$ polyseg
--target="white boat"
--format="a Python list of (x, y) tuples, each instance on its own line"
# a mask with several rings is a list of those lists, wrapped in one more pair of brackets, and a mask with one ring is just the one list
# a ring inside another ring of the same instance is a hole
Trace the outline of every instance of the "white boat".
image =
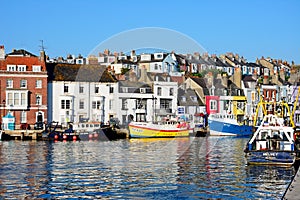
[(264, 116), (261, 124), (255, 132), (247, 144), (245, 150), (245, 154), (248, 164), (279, 165), (286, 166), (290, 166), (294, 164), (296, 157), (296, 149), (294, 139), (294, 130), (292, 126), (285, 126), (283, 118), (278, 117), (278, 116), (273, 114), (269, 114)]

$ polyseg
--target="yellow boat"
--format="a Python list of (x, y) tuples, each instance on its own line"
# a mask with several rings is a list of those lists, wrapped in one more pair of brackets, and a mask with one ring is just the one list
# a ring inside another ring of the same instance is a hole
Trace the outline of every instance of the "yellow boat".
[(130, 137), (133, 138), (159, 138), (178, 137), (188, 137), (189, 135), (189, 125), (184, 122), (178, 123), (180, 122), (169, 121), (165, 121), (160, 123), (144, 122), (131, 122), (129, 125)]

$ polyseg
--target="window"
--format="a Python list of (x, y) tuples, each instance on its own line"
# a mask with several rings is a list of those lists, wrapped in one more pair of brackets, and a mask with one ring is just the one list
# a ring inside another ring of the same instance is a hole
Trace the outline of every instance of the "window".
[(27, 80), (21, 80), (20, 83), (20, 87), (23, 88), (27, 88)]
[(15, 107), (21, 107), (19, 106), (23, 107), (27, 106), (27, 93), (29, 92), (25, 91), (10, 91), (12, 92), (7, 92), (7, 105), (13, 105)]
[(170, 88), (169, 93), (170, 96), (173, 96), (174, 94), (174, 88)]
[(210, 110), (217, 110), (217, 101), (215, 100), (211, 100), (210, 103)]
[(16, 65), (7, 65), (7, 71), (16, 71)]
[(95, 86), (95, 94), (98, 94), (99, 92), (99, 86)]
[(146, 121), (146, 117), (145, 113), (137, 113), (136, 116), (136, 121), (141, 122), (145, 122)]
[(17, 71), (25, 72), (26, 70), (26, 65), (18, 65), (18, 70)]
[(93, 101), (92, 104), (92, 109), (98, 109), (99, 111), (100, 107), (100, 101), (99, 100), (97, 101)]
[(42, 88), (42, 80), (36, 80), (36, 88)]
[(82, 98), (79, 103), (79, 109), (84, 109), (84, 100)]
[(140, 93), (146, 93), (146, 88), (140, 88)]
[(27, 121), (27, 115), (26, 111), (22, 111), (21, 114), (20, 119), (21, 123), (26, 123)]
[(79, 93), (84, 93), (84, 88), (81, 84), (79, 87)]
[(68, 84), (64, 84), (64, 93), (68, 93), (69, 92), (69, 88)]
[(158, 70), (158, 64), (155, 64), (154, 69), (157, 70)]
[(32, 71), (35, 72), (41, 72), (41, 66), (32, 66)]
[(122, 110), (127, 110), (128, 108), (127, 107), (127, 103), (128, 105), (127, 99), (122, 99)]
[(197, 102), (197, 97), (195, 96), (191, 96), (191, 100), (194, 102)]
[(157, 90), (157, 95), (160, 96), (161, 96), (162, 90), (161, 92), (162, 88), (160, 87), (158, 87)]
[(20, 103), (20, 98), (18, 97), (20, 97), (19, 93), (14, 93), (14, 101), (13, 105), (19, 105)]
[(168, 99), (160, 99), (160, 108), (163, 109), (167, 109), (171, 108), (172, 100)]
[(68, 100), (61, 100), (61, 109), (70, 109), (70, 102), (72, 101)]
[(113, 100), (111, 98), (109, 101), (109, 108), (111, 111), (113, 104)]
[(7, 79), (6, 83), (6, 87), (9, 88), (13, 88), (13, 80), (11, 79)]
[(110, 87), (110, 89), (109, 93), (113, 93), (114, 92), (114, 88), (112, 87)]
[(21, 93), (21, 105), (28, 105), (26, 104), (27, 100), (27, 96), (26, 93)]

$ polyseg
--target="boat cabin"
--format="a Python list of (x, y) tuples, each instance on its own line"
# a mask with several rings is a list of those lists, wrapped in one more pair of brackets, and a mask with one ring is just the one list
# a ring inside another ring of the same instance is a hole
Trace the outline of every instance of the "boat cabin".
[(263, 123), (254, 134), (250, 140), (248, 144), (248, 149), (251, 150), (263, 150), (282, 151), (293, 151), (294, 149), (294, 139), (293, 135), (295, 130), (291, 127), (285, 126), (283, 126), (283, 121), (281, 118), (277, 118), (273, 115), (269, 115), (264, 117)]

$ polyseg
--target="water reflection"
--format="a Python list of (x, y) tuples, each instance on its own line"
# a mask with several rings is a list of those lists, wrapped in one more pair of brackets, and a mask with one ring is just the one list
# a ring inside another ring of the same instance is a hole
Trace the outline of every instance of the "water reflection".
[(125, 199), (140, 198), (152, 198), (165, 199), (184, 198), (207, 199), (228, 198), (255, 199), (259, 198), (276, 199), (280, 198), (295, 172), (294, 168), (284, 168), (260, 166), (246, 166), (243, 149), (248, 139), (216, 137), (200, 138), (152, 139), (136, 139), (100, 142), (96, 141), (84, 142), (59, 142), (55, 143), (26, 141), (18, 141), (0, 142), (0, 196), (4, 198), (23, 199), (28, 198), (61, 199), (75, 197), (90, 199), (105, 198), (121, 198)]

